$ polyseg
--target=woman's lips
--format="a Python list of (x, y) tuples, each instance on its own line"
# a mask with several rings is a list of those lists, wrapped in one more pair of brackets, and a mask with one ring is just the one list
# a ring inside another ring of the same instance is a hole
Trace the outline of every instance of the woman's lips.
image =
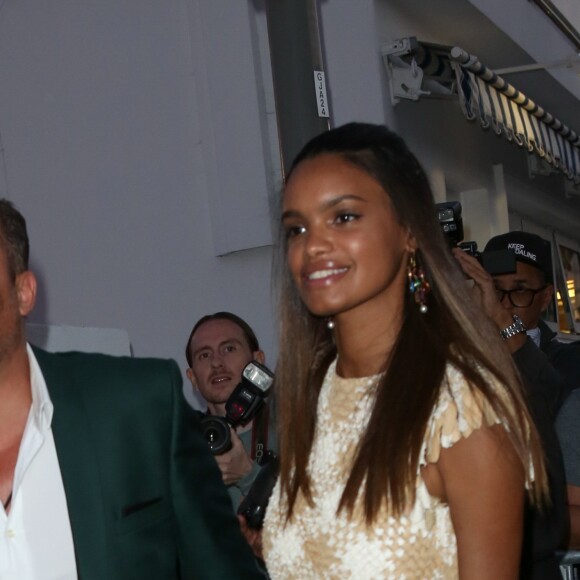
[(339, 268), (321, 268), (309, 271), (303, 275), (303, 279), (310, 284), (324, 284), (329, 283), (344, 275), (348, 271), (348, 267), (341, 267)]

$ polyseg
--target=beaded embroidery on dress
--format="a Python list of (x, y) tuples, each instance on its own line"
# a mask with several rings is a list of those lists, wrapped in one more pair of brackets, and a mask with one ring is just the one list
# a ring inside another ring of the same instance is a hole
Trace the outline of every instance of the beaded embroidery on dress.
[[(264, 553), (268, 571), (272, 579), (293, 578), (302, 580), (315, 579), (377, 579), (426, 580), (458, 578), (456, 538), (452, 527), (448, 506), (430, 495), (418, 472), (415, 504), (404, 516), (397, 518), (388, 515), (383, 507), (374, 526), (367, 528), (359, 501), (351, 519), (343, 511), (337, 516), (336, 511), (347, 477), (356, 447), (370, 415), (379, 375), (365, 378), (345, 379), (337, 376), (335, 360), (327, 371), (319, 397), (317, 427), (308, 469), (310, 474), (315, 505), (310, 508), (302, 495), (298, 495), (292, 520), (285, 525), (286, 502), (281, 500), (279, 483), (274, 489), (266, 515), (263, 535)], [(498, 419), (491, 407), (480, 397), (472, 393), (462, 374), (455, 367), (448, 365), (444, 384), (438, 401), (430, 418), (421, 452), (420, 467), (437, 460), (441, 447), (447, 448), (479, 427), (497, 423)]]

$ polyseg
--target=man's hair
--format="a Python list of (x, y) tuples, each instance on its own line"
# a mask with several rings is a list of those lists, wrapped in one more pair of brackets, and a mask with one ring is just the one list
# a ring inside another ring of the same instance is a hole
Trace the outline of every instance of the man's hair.
[(29, 242), (25, 220), (21, 213), (17, 210), (11, 202), (5, 199), (0, 199), (0, 240), (3, 244), (7, 253), (9, 269), (13, 281), (19, 273), (20, 274), (28, 269), (29, 252)]
[(191, 367), (193, 362), (190, 347), (191, 341), (198, 328), (207, 322), (214, 320), (227, 320), (237, 325), (243, 332), (249, 347), (252, 352), (255, 352), (260, 350), (259, 342), (254, 332), (247, 322), (238, 316), (230, 312), (224, 311), (204, 316), (197, 321), (192, 330), (187, 341), (185, 351), (186, 357), (189, 367)]

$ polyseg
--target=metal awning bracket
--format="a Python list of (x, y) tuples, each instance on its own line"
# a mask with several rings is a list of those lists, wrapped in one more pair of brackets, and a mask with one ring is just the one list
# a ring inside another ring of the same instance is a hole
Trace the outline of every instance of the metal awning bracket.
[(412, 60), (410, 65), (406, 63), (399, 58), (394, 57), (389, 60), (390, 68), (390, 73), (391, 93), (393, 104), (399, 103), (401, 97), (402, 98), (418, 101), (421, 96), (426, 96), (431, 93), (421, 89), (423, 81), (423, 70), (417, 66), (415, 59)]
[(391, 100), (393, 106), (399, 103), (401, 99), (417, 101), (423, 96), (450, 97), (454, 92), (434, 78), (426, 74), (414, 55), (421, 49), (416, 37), (403, 37), (382, 45), (381, 53), (390, 84)]
[(404, 61), (401, 56), (410, 54), (416, 49), (417, 41), (415, 37), (408, 37), (399, 39), (383, 45), (381, 52), (389, 79), (391, 91), (391, 100), (393, 105), (397, 104), (401, 98), (408, 99), (415, 101), (419, 100), (420, 96), (430, 94), (421, 90), (423, 79), (423, 71), (417, 64), (415, 59), (413, 58), (410, 63)]

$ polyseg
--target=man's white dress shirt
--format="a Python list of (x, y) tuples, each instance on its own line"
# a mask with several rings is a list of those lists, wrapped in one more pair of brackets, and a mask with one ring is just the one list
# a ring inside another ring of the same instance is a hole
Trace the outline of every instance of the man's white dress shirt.
[(541, 334), (540, 327), (536, 327), (532, 329), (529, 329), (526, 331), (527, 335), (531, 338), (538, 348), (540, 347)]
[(0, 580), (77, 580), (77, 574), (73, 542), (64, 488), (51, 427), (53, 408), (45, 381), (32, 350), (28, 345), (32, 393), (32, 403), (19, 452), (14, 477), (13, 492), (9, 514), (0, 506)]

